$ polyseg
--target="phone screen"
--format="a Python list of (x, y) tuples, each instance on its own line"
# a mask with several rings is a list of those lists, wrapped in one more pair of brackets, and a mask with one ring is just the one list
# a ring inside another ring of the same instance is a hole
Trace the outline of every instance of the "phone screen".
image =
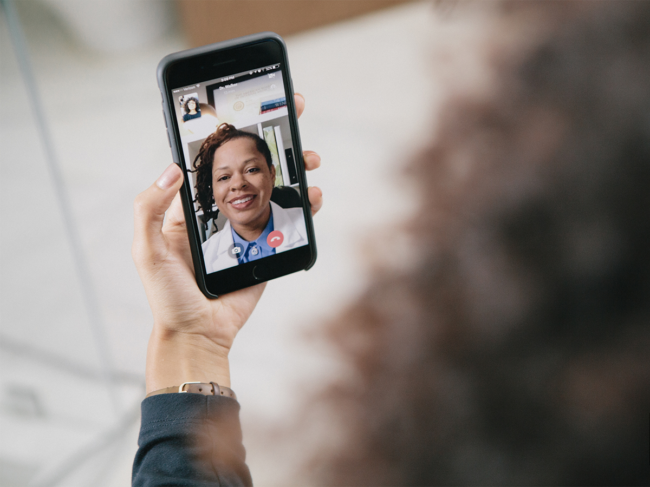
[(277, 63), (170, 90), (188, 179), (207, 275), (308, 245), (308, 237), (298, 178), (294, 145), (290, 125), (281, 64)]

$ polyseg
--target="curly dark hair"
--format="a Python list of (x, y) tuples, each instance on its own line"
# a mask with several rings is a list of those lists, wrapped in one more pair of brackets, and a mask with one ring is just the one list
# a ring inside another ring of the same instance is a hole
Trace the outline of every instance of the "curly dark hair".
[[(344, 436), (339, 447), (313, 461), (321, 485), (391, 486), (466, 485), (648, 485), (648, 415), (650, 411), (650, 62), (650, 2), (574, 2), (572, 15), (564, 15), (568, 2), (520, 2), (523, 9), (540, 9), (550, 28), (524, 54), (500, 60), (500, 87), (481, 99), (452, 99), (441, 119), (439, 135), (410, 168), (422, 199), (418, 212), (406, 229), (418, 261), (409, 271), (377, 270), (366, 293), (329, 326), (328, 332), (349, 367), (349, 373), (315, 402), (329, 404), (329, 426), (339, 424)], [(511, 9), (512, 22), (523, 20)]]
[(190, 97), (186, 99), (185, 99), (183, 103), (183, 109), (186, 114), (189, 114), (190, 110), (189, 111), (188, 105), (190, 101), (194, 101), (195, 103), (195, 108), (197, 112), (200, 110), (199, 101), (196, 97)]
[(270, 151), (266, 142), (256, 134), (236, 129), (233, 125), (227, 123), (223, 123), (218, 126), (216, 131), (207, 137), (201, 146), (198, 153), (193, 162), (194, 171), (197, 176), (195, 201), (198, 202), (199, 208), (207, 215), (212, 214), (212, 209), (215, 202), (212, 186), (212, 171), (215, 151), (224, 144), (229, 141), (241, 138), (247, 138), (255, 142), (255, 145), (258, 152), (263, 155), (270, 170), (273, 164)]

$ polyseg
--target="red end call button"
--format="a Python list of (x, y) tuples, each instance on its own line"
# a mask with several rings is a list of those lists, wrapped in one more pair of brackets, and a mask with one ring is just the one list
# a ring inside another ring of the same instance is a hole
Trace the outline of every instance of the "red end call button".
[(277, 230), (275, 230), (270, 233), (269, 234), (267, 238), (267, 243), (270, 247), (275, 248), (279, 247), (279, 246), (283, 243), (284, 239), (283, 233)]

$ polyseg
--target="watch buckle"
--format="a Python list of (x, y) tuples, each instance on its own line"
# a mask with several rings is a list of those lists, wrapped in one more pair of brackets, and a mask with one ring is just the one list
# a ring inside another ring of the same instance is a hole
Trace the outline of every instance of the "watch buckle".
[[(208, 383), (198, 382), (184, 382), (179, 386), (178, 393), (186, 393), (190, 392), (199, 393), (205, 395), (220, 395), (221, 393), (220, 387), (216, 383), (212, 382)], [(210, 394), (206, 394), (200, 389), (196, 391), (185, 390), (185, 387), (193, 385), (197, 385), (198, 384), (204, 386), (211, 386)]]
[(179, 387), (178, 393), (187, 393), (190, 391), (184, 390), (184, 388), (186, 385), (195, 384), (201, 384), (201, 382), (196, 381), (194, 382), (186, 382), (182, 383)]

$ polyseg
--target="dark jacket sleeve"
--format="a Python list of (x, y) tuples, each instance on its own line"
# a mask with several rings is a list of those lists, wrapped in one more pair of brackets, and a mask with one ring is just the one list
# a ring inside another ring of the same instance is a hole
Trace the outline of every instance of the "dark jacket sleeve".
[(251, 486), (252, 482), (249, 470), (245, 463), (245, 455), (239, 418), (239, 403), (233, 398), (186, 393), (182, 394), (160, 394), (145, 399), (141, 404), (142, 418), (137, 453), (134, 461), (132, 483), (133, 487), (176, 486)]

